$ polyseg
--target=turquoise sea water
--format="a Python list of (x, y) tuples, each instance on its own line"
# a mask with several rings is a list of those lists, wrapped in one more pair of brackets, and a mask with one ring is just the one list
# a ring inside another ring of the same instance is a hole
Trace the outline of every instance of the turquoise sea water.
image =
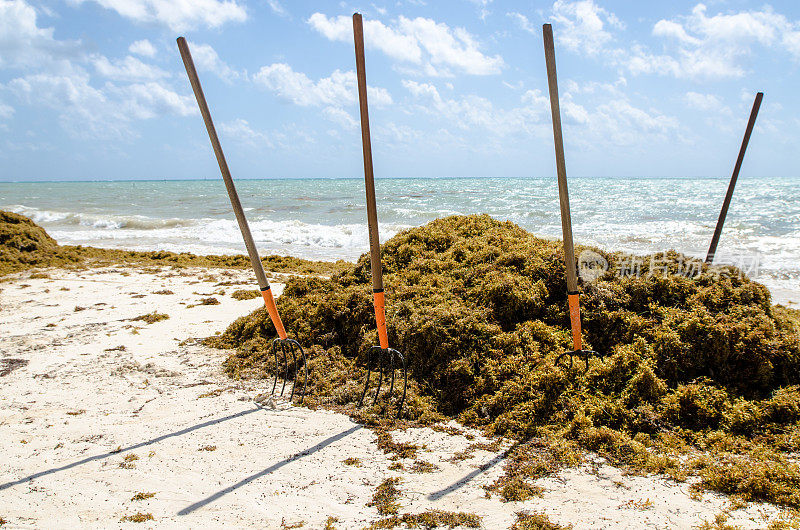
[[(160, 249), (201, 253), (244, 253), (244, 247), (221, 179), (216, 180), (29, 183), (0, 183), (0, 208), (27, 215), (45, 227), (60, 243), (143, 250)], [(673, 249), (704, 258), (717, 218), (729, 178), (572, 178), (569, 184), (575, 242), (643, 254)], [(368, 249), (362, 179), (239, 180), (237, 186), (260, 251), (311, 258), (353, 260)], [(501, 220), (507, 219), (542, 237), (561, 238), (557, 187), (554, 178), (396, 178), (375, 181), (382, 239), (439, 217), (455, 214), (487, 213)], [(722, 261), (746, 262), (759, 280), (778, 288), (800, 291), (800, 178), (740, 178), (717, 254)]]

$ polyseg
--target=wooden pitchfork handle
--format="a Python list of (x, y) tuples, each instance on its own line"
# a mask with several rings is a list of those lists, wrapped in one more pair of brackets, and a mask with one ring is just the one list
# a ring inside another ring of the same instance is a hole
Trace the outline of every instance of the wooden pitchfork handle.
[(551, 24), (543, 24), (543, 31), (544, 45), (553, 128), (560, 204), (564, 253), (567, 281), (567, 291), (574, 350), (582, 350), (581, 326), (578, 285), (572, 233), (571, 219), (563, 142), (559, 101), (553, 36)]
[(279, 315), (271, 289), (265, 274), (232, 178), (213, 123), (207, 103), (185, 37), (179, 37), (177, 41), (178, 47), (209, 136), (240, 230), (268, 312), (280, 339), (286, 339), (287, 335)]
[(385, 350), (389, 347), (386, 327), (384, 294), (376, 204), (368, 109), (362, 16), (356, 12), (353, 16), (353, 22), (359, 102), (362, 137), (362, 144), (365, 181), (368, 227), (369, 231), (370, 255), (374, 304), (379, 339), (381, 348)]
[(763, 92), (758, 92), (756, 95), (743, 139), (726, 194), (705, 261), (708, 265), (712, 264), (731, 200), (749, 141), (759, 110), (763, 96)]

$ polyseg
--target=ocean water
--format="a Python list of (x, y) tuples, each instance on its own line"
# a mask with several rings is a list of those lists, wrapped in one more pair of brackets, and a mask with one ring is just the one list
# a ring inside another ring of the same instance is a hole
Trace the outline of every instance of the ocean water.
[[(221, 178), (208, 180), (29, 183), (0, 183), (0, 208), (23, 214), (45, 227), (59, 243), (140, 250), (160, 249), (198, 253), (245, 253), (244, 247)], [(642, 254), (674, 249), (704, 259), (729, 178), (675, 178), (570, 178), (569, 186), (575, 242)], [(286, 179), (237, 181), (237, 187), (260, 252), (329, 260), (354, 260), (368, 249), (363, 180), (355, 179)], [(498, 219), (509, 220), (538, 235), (549, 238), (561, 238), (557, 185), (554, 178), (394, 178), (375, 181), (382, 240), (404, 229), (452, 214), (487, 213)], [(746, 267), (752, 276), (776, 290), (800, 291), (800, 178), (740, 178), (718, 248), (717, 260)]]

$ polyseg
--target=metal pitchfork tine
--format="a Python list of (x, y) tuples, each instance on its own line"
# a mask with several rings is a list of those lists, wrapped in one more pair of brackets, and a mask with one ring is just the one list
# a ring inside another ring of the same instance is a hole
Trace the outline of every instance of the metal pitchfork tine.
[(567, 281), (567, 288), (569, 311), (573, 341), (573, 351), (564, 352), (555, 358), (555, 365), (570, 369), (573, 365), (573, 359), (577, 356), (584, 360), (584, 371), (588, 370), (589, 357), (598, 353), (594, 351), (582, 349), (582, 344), (580, 310), (578, 286), (572, 234), (572, 229), (561, 124), (554, 47), (552, 28), (550, 24), (543, 24), (543, 34), (554, 137), (561, 214), (563, 241)]
[(294, 372), (290, 401), (293, 400), (297, 386), (298, 364), (298, 356), (302, 363), (304, 378), (300, 400), (300, 404), (304, 401), (308, 379), (308, 372), (304, 350), (297, 341), (288, 338), (278, 312), (273, 295), (265, 274), (232, 178), (217, 135), (187, 43), (184, 37), (178, 37), (177, 44), (188, 76), (208, 133), (242, 236), (268, 312), (278, 335), (272, 342), (271, 346), (276, 368), (272, 394), (274, 395), (278, 380), (279, 367), (278, 354), (282, 356), (284, 369), (283, 373), (284, 379), (281, 391), (281, 397), (284, 392), (287, 379), (289, 375), (288, 356), (291, 355)]
[[(387, 401), (391, 401), (395, 384), (395, 357), (399, 358), (403, 381), (403, 391), (397, 407), (397, 418), (401, 415), (407, 387), (407, 370), (405, 358), (399, 351), (389, 347), (385, 316), (385, 306), (375, 192), (369, 125), (362, 16), (355, 12), (353, 20), (357, 77), (362, 137), (368, 225), (369, 229), (371, 269), (372, 275), (374, 306), (380, 346), (374, 346), (367, 352), (367, 376), (358, 406), (362, 406), (369, 386), (373, 353), (377, 352), (379, 373), (378, 385), (372, 405), (377, 404), (382, 383), (385, 376), (384, 365), (388, 364), (391, 374), (390, 384)], [(388, 363), (383, 361), (388, 355)]]

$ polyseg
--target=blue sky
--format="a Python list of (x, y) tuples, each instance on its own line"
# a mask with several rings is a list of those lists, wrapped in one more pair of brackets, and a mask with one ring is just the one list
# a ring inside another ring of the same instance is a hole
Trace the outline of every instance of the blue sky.
[(743, 171), (744, 176), (797, 176), (800, 121), (797, 87), (800, 83), (800, 1), (764, 3), (743, 0), (643, 2), (617, 0), (543, 1), (457, 0), (398, 0), (357, 3), (274, 0), (0, 0), (0, 180), (217, 178), (218, 171), (175, 44), (176, 36), (187, 36), (233, 175), (238, 178), (277, 177), (359, 177), (362, 173), (350, 14), (364, 13), (375, 166), (377, 176), (548, 176), (555, 170), (541, 33), (542, 22), (554, 24), (568, 173), (575, 176), (709, 176), (730, 174), (755, 92), (766, 92)]

